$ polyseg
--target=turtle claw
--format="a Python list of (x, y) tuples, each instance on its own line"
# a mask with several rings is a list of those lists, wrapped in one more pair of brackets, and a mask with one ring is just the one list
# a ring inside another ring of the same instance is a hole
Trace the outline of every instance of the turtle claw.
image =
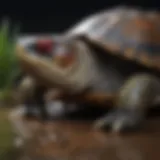
[(94, 129), (102, 129), (106, 131), (112, 130), (110, 131), (114, 132), (121, 132), (133, 130), (137, 129), (140, 126), (141, 118), (136, 112), (128, 110), (122, 110), (123, 109), (119, 110), (113, 111), (106, 116), (96, 121), (94, 125)]
[(115, 116), (111, 115), (108, 115), (102, 118), (97, 120), (94, 124), (94, 129), (99, 129), (110, 130), (111, 129), (111, 125), (114, 120)]

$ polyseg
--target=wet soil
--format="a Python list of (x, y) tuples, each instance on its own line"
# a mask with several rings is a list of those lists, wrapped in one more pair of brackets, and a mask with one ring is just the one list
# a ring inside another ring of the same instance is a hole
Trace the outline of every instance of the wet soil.
[(105, 159), (114, 160), (147, 160), (160, 159), (160, 119), (158, 115), (153, 117), (149, 117), (142, 130), (135, 132), (123, 134), (107, 133), (100, 131), (96, 131), (92, 129), (92, 124), (93, 120), (87, 118), (88, 120), (81, 119), (71, 120), (59, 120), (51, 122), (47, 122), (43, 123), (35, 119), (25, 119), (25, 124), (29, 129), (34, 131), (34, 136), (27, 142), (23, 149), (23, 155), (21, 160), (25, 158), (30, 158), (27, 160), (107, 160)]

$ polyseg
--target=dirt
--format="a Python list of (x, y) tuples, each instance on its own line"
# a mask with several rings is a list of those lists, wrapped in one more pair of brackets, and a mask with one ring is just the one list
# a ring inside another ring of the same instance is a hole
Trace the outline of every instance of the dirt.
[(34, 130), (34, 135), (25, 145), (23, 149), (23, 155), (21, 159), (28, 157), (28, 160), (91, 160), (107, 160), (105, 159), (114, 160), (147, 160), (158, 159), (160, 158), (160, 154), (159, 150), (160, 146), (160, 118), (156, 118), (148, 121), (143, 129), (143, 130), (129, 134), (121, 135), (110, 133), (105, 133), (101, 131), (94, 131), (91, 126), (92, 122), (80, 121), (57, 121), (43, 124), (33, 119), (25, 120), (25, 122), (31, 130)]

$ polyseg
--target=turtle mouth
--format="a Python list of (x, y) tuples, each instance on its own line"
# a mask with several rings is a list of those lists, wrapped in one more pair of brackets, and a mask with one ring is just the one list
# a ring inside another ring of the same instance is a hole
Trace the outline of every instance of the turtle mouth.
[(85, 45), (81, 43), (77, 42), (79, 43), (75, 43), (76, 47), (77, 47), (76, 60), (70, 67), (64, 68), (59, 67), (55, 62), (50, 59), (32, 54), (28, 53), (28, 52), (25, 48), (21, 46), (17, 46), (17, 51), (16, 51), (18, 58), (23, 70), (33, 77), (38, 80), (38, 82), (46, 86), (47, 87), (54, 87), (69, 91), (70, 92), (80, 92), (87, 88), (88, 88), (90, 81), (92, 78), (89, 73), (90, 73), (92, 62), (88, 55), (89, 51)]

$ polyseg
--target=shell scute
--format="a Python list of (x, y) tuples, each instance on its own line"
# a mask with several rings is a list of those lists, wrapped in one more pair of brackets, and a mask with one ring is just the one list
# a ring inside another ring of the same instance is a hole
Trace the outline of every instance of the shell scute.
[(115, 54), (115, 52), (117, 52), (116, 54), (119, 54), (125, 58), (134, 60), (146, 66), (156, 68), (160, 71), (160, 63), (159, 59), (160, 55), (160, 23), (159, 19), (160, 17), (160, 13), (155, 13), (150, 16), (150, 12), (137, 12), (137, 14), (133, 16), (125, 15), (118, 20), (112, 27), (108, 29), (107, 27), (106, 31), (102, 34), (98, 34), (96, 38), (96, 36), (92, 37), (92, 35), (89, 35), (89, 39), (93, 41), (93, 42), (110, 51)]

